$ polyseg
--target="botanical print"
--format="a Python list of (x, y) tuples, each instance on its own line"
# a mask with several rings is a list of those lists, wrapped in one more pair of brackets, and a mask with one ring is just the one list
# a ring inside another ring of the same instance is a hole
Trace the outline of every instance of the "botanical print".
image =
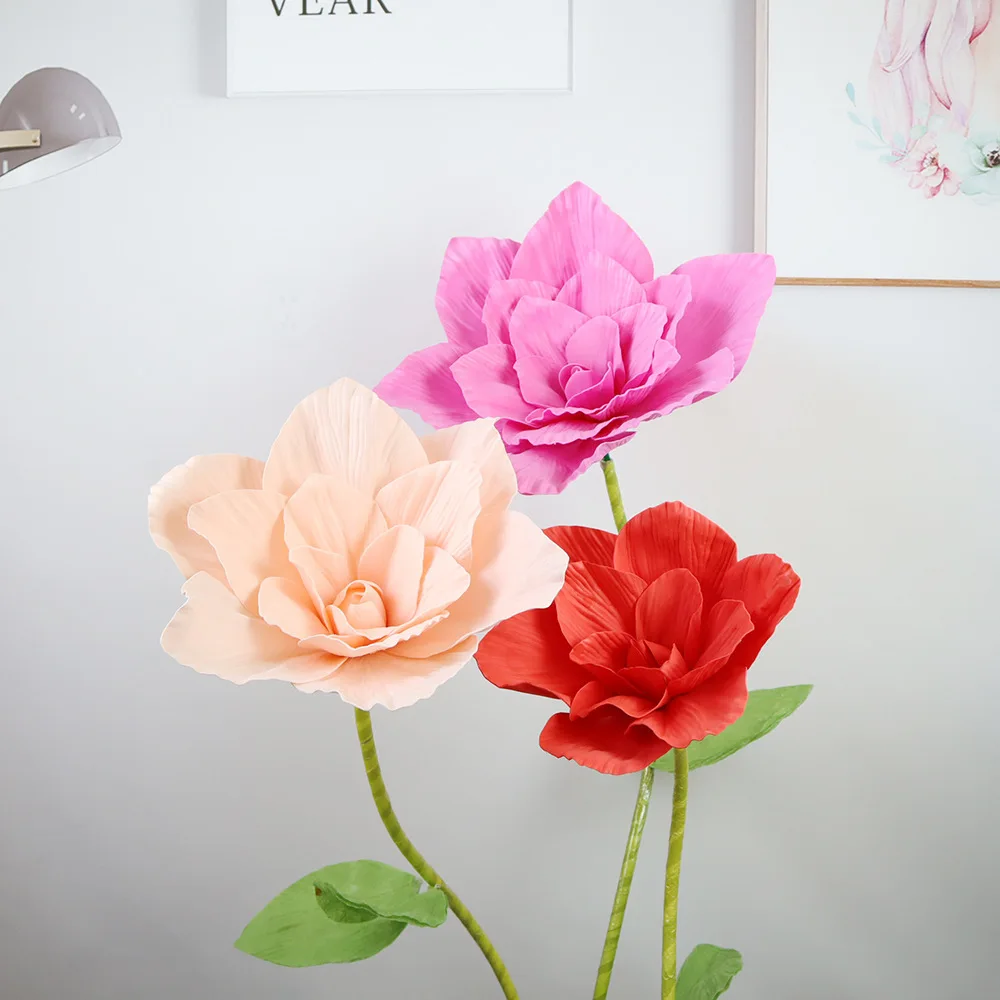
[(984, 204), (1000, 200), (1000, 15), (994, 17), (993, 0), (885, 0), (885, 11), (868, 82), (869, 113), (861, 115), (857, 88), (850, 82), (845, 89), (852, 107), (847, 115), (865, 134), (857, 146), (881, 153), (881, 160), (926, 199), (964, 195)]

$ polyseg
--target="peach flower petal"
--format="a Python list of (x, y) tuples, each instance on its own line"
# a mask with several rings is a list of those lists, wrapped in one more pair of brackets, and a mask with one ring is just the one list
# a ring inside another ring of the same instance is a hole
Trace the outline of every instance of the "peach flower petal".
[(349, 379), (341, 379), (332, 386), (315, 392), (296, 407), (274, 443), (264, 471), (263, 482), (266, 489), (291, 496), (314, 474), (332, 475), (368, 496), (373, 496), (382, 486), (429, 462), (416, 435), (396, 413), (370, 390)]
[(382, 652), (361, 658), (350, 660), (322, 683), (310, 685), (309, 690), (335, 692), (347, 703), (367, 712), (378, 704), (392, 710), (405, 708), (431, 696), (442, 684), (456, 675), (473, 657), (478, 646), (478, 639), (472, 636), (451, 649), (420, 659), (410, 659), (388, 652)]
[(471, 583), (471, 575), (447, 552), (441, 548), (429, 545), (426, 550), (422, 579), (415, 612), (416, 619), (424, 619), (450, 607), (467, 592)]
[(154, 543), (169, 554), (186, 578), (204, 570), (221, 580), (225, 575), (210, 544), (188, 527), (188, 512), (191, 506), (221, 492), (242, 489), (260, 489), (265, 465), (257, 460), (234, 455), (208, 455), (194, 458), (170, 471), (151, 491), (148, 502), (149, 526)]
[(259, 614), (267, 623), (280, 629), (286, 634), (297, 639), (304, 639), (318, 634), (326, 630), (326, 623), (317, 616), (311, 596), (298, 578), (270, 577), (261, 583), (258, 595)]
[(232, 591), (251, 612), (257, 612), (256, 595), (262, 581), (268, 577), (287, 575), (291, 570), (284, 541), (283, 514), (287, 500), (283, 495), (256, 490), (237, 490), (217, 494), (191, 507), (188, 514), (188, 526), (211, 544), (225, 572), (227, 581)]
[[(294, 639), (247, 612), (227, 586), (203, 571), (188, 580), (182, 590), (188, 601), (176, 614), (163, 633), (161, 643), (165, 651), (180, 663), (204, 674), (211, 674), (238, 684), (264, 678), (274, 671), (292, 664), (304, 654)], [(307, 660), (298, 665), (315, 671), (318, 677), (329, 672), (329, 657), (324, 660), (307, 654)]]
[(408, 524), (418, 529), (429, 544), (445, 549), (459, 562), (467, 565), (471, 556), (474, 528), (481, 510), (480, 499), (482, 476), (474, 466), (463, 462), (447, 461), (435, 463), (402, 476), (379, 491), (377, 498), (378, 505), (390, 525)]
[(340, 554), (328, 552), (308, 546), (301, 546), (291, 550), (289, 557), (307, 591), (312, 599), (314, 609), (320, 617), (324, 617), (326, 608), (334, 601), (336, 597), (355, 577), (347, 557)]
[(387, 622), (394, 625), (405, 624), (414, 618), (423, 575), (426, 543), (420, 531), (409, 525), (402, 524), (394, 527), (373, 541), (365, 550), (358, 564), (358, 578), (374, 582), (381, 587), (386, 606)]
[(423, 438), (422, 443), (431, 463), (449, 460), (459, 461), (477, 466), (483, 479), (480, 497), (480, 504), (484, 512), (490, 512), (495, 508), (506, 509), (517, 493), (516, 475), (502, 439), (496, 430), (494, 420), (483, 419), (472, 421), (442, 430)]
[[(366, 641), (364, 645), (352, 645), (359, 637), (364, 640), (369, 639), (357, 632), (340, 635), (318, 635), (309, 637), (301, 641), (300, 645), (307, 649), (319, 649), (338, 657), (363, 658), (384, 650), (393, 649), (422, 634), (448, 618), (448, 612), (443, 612), (427, 619), (394, 631), (389, 629), (381, 630), (386, 634), (373, 641)], [(367, 630), (373, 632), (377, 630)]]
[(326, 475), (315, 475), (309, 477), (288, 501), (285, 514), (285, 539), (288, 549), (293, 551), (302, 546), (308, 546), (347, 557), (353, 574), (359, 559), (367, 544), (387, 529), (384, 518), (373, 502), (372, 496), (367, 495), (334, 476)]
[(472, 634), (485, 630), (521, 611), (549, 607), (562, 587), (569, 562), (569, 556), (545, 535), (529, 518), (518, 512), (505, 511), (479, 520), (476, 528), (470, 588), (451, 608), (448, 619), (430, 632), (408, 643), (400, 655), (416, 657), (434, 655), (453, 646)]

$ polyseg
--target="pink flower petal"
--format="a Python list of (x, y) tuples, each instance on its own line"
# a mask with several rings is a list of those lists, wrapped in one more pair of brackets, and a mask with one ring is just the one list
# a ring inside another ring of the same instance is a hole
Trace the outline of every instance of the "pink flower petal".
[(692, 300), (677, 326), (676, 345), (685, 366), (709, 357), (724, 348), (730, 350), (735, 360), (734, 378), (741, 371), (751, 351), (759, 324), (775, 283), (775, 265), (772, 257), (760, 254), (736, 254), (706, 257), (690, 261), (677, 269), (674, 273), (685, 275), (691, 280)]
[(645, 301), (643, 288), (630, 271), (614, 260), (597, 251), (588, 253), (579, 272), (569, 279), (559, 292), (557, 300), (589, 316), (611, 316), (625, 308)]
[(429, 460), (433, 463), (448, 460), (455, 460), (477, 466), (483, 478), (480, 501), (484, 513), (495, 509), (506, 509), (517, 493), (516, 476), (502, 440), (492, 419), (480, 419), (442, 430), (421, 439)]
[(296, 640), (247, 612), (225, 585), (207, 573), (202, 572), (194, 575), (182, 589), (188, 601), (176, 614), (164, 632), (161, 641), (164, 650), (180, 663), (204, 674), (210, 674), (238, 684), (265, 678), (296, 660), (306, 674), (321, 676), (336, 668), (330, 657), (301, 651)]
[(579, 373), (568, 380), (566, 389), (568, 406), (589, 410), (599, 408), (606, 404), (614, 397), (615, 385), (615, 373), (610, 363), (601, 378), (594, 372)]
[(619, 325), (614, 319), (603, 315), (594, 317), (579, 327), (566, 344), (565, 357), (568, 363), (578, 365), (597, 374), (596, 382), (610, 366), (620, 366), (624, 371), (624, 365), (619, 340)]
[(214, 495), (232, 490), (260, 489), (263, 480), (264, 462), (233, 455), (208, 455), (194, 458), (169, 472), (151, 491), (148, 502), (149, 526), (154, 543), (169, 554), (186, 578), (202, 571), (208, 572), (221, 581), (226, 578), (212, 545), (188, 527), (188, 512), (193, 505)]
[(666, 336), (672, 340), (677, 323), (682, 317), (692, 299), (691, 279), (685, 274), (675, 273), (670, 275), (662, 276), (645, 285), (643, 290), (647, 301), (665, 307), (669, 320)]
[(529, 447), (523, 451), (510, 455), (518, 476), (519, 490), (523, 495), (553, 495), (561, 493), (567, 486), (607, 453), (625, 443), (634, 436), (634, 432), (621, 436), (598, 441), (590, 439), (581, 439), (562, 445)]
[(565, 358), (565, 349), (572, 336), (588, 321), (587, 316), (563, 304), (542, 299), (523, 298), (518, 304), (511, 318), (510, 325), (511, 345), (517, 358), (534, 357), (550, 358), (560, 368)]
[(547, 212), (529, 233), (515, 257), (509, 277), (538, 280), (560, 288), (581, 269), (588, 254), (595, 250), (616, 261), (624, 267), (643, 285), (654, 277), (652, 260), (647, 248), (627, 223), (608, 208), (594, 191), (581, 183), (576, 183), (561, 193), (551, 204)]
[(513, 241), (488, 238), (458, 238), (451, 240), (447, 248), (437, 291), (437, 309), (450, 343), (466, 351), (487, 344), (487, 335), (483, 319), (484, 305), (488, 294), (493, 285), (507, 278), (519, 244)]
[(549, 358), (533, 356), (521, 356), (514, 365), (523, 399), (534, 406), (549, 406), (558, 407), (565, 404), (564, 390), (559, 386), (559, 367)]
[(290, 496), (312, 475), (319, 473), (333, 475), (370, 497), (385, 484), (414, 469), (427, 465), (426, 455), (416, 435), (390, 406), (365, 387), (349, 379), (342, 379), (332, 386), (314, 393), (296, 407), (275, 441), (264, 470), (263, 485), (266, 490)]
[(452, 371), (469, 406), (480, 416), (526, 418), (532, 408), (523, 399), (514, 366), (516, 359), (512, 348), (501, 345), (489, 345), (473, 351), (458, 360), (453, 366)]
[(463, 462), (447, 461), (432, 464), (401, 477), (383, 488), (378, 494), (377, 502), (389, 525), (408, 524), (419, 530), (428, 544), (443, 548), (462, 564), (467, 564), (471, 556), (474, 525), (481, 511), (480, 503), (481, 475), (475, 466)]
[(526, 297), (554, 300), (558, 292), (556, 287), (539, 282), (524, 280), (510, 280), (498, 282), (490, 289), (483, 311), (483, 321), (487, 329), (488, 343), (510, 344), (509, 327), (510, 320), (519, 301)]
[(346, 703), (368, 712), (378, 704), (392, 710), (405, 708), (431, 696), (442, 684), (456, 675), (474, 657), (479, 641), (474, 637), (470, 637), (451, 649), (420, 659), (414, 659), (401, 655), (401, 648), (391, 652), (381, 652), (350, 660), (321, 684), (310, 689), (338, 693)]
[(720, 391), (730, 384), (734, 377), (734, 361), (730, 351), (724, 348), (708, 358), (688, 366), (683, 358), (678, 365), (657, 381), (638, 408), (644, 420), (667, 414)]
[(660, 304), (644, 303), (621, 310), (614, 318), (620, 330), (620, 339), (626, 379), (625, 388), (632, 388), (642, 383), (651, 371), (655, 349), (658, 344), (665, 344), (661, 351), (668, 352), (675, 358), (679, 357), (677, 351), (665, 338), (668, 327), (669, 318), (667, 309)]
[(452, 365), (463, 356), (463, 349), (448, 343), (433, 346), (410, 355), (376, 387), (377, 394), (389, 404), (414, 411), (431, 426), (440, 428), (475, 419), (477, 415), (468, 405), (451, 371)]

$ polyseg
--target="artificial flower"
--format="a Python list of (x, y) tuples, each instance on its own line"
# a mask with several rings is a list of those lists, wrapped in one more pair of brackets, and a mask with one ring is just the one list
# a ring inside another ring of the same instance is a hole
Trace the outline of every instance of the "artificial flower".
[(590, 189), (578, 182), (560, 194), (521, 244), (510, 240), (459, 238), (448, 244), (436, 302), (448, 341), (410, 355), (375, 390), (394, 405), (410, 408), (436, 428), (482, 417), (494, 418), (517, 472), (520, 491), (529, 494), (557, 494), (594, 462), (633, 437), (640, 423), (712, 395), (727, 386), (744, 366), (775, 279), (774, 261), (766, 255), (744, 254), (699, 258), (657, 279), (649, 251), (637, 234)]
[(644, 512), (629, 521), (619, 536), (584, 527), (559, 527), (547, 532), (571, 557), (565, 585), (551, 608), (529, 611), (499, 625), (483, 641), (476, 659), (485, 677), (499, 687), (563, 700), (570, 711), (552, 716), (539, 740), (544, 750), (608, 774), (640, 771), (673, 749), (721, 732), (741, 716), (748, 700), (747, 671), (797, 598), (801, 581), (789, 565), (775, 555), (755, 555), (738, 561), (736, 543), (715, 523), (680, 503), (667, 503)]
[(420, 439), (388, 405), (358, 383), (345, 379), (310, 396), (296, 408), (278, 436), (266, 463), (227, 454), (199, 457), (173, 470), (152, 490), (149, 506), (151, 535), (184, 572), (187, 602), (163, 632), (162, 647), (183, 665), (238, 683), (270, 679), (287, 681), (306, 692), (336, 692), (347, 702), (366, 711), (378, 703), (395, 710), (427, 697), (473, 658), (479, 632), (520, 611), (549, 605), (563, 582), (568, 556), (525, 516), (507, 509), (516, 492), (515, 474), (492, 423), (481, 420)]

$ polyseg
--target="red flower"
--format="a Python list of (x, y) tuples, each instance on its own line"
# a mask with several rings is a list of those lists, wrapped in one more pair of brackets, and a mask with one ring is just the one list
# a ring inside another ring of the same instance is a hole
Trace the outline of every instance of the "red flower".
[(554, 715), (540, 734), (542, 749), (611, 775), (640, 771), (671, 750), (719, 733), (743, 714), (748, 696), (746, 673), (798, 596), (801, 581), (789, 565), (775, 555), (756, 555), (737, 561), (736, 543), (717, 525), (681, 503), (667, 503), (633, 517), (618, 536), (592, 528), (554, 527), (546, 533), (571, 556), (565, 586), (550, 608), (522, 613), (498, 625), (481, 644), (477, 658), (484, 676), (499, 687), (563, 700), (571, 711)]

